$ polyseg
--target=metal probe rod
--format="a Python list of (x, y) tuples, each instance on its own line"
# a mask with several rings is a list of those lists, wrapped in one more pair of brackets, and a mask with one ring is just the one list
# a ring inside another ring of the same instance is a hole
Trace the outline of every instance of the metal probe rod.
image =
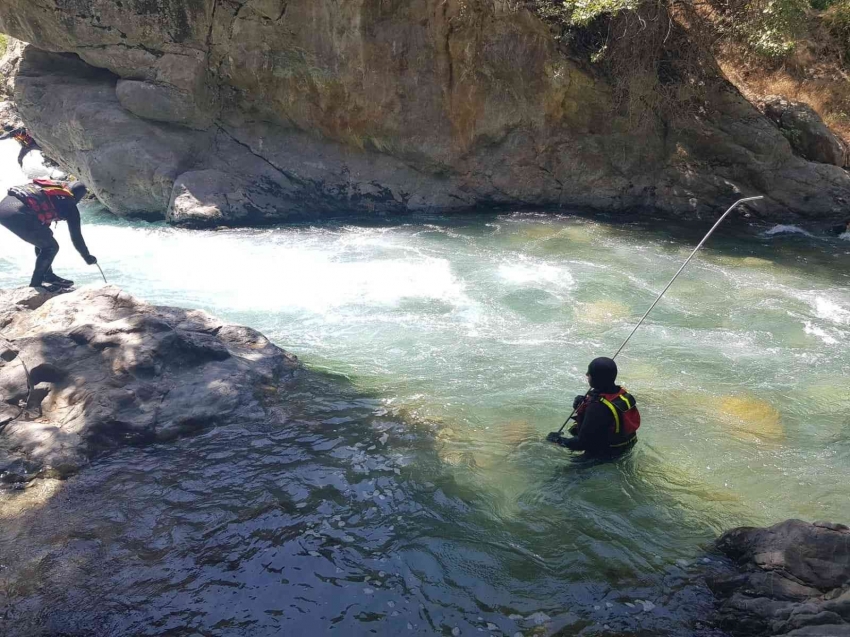
[(100, 265), (99, 264), (95, 264), (99, 270), (103, 279), (104, 283), (108, 285), (107, 279), (106, 278)]
[[(727, 216), (740, 204), (763, 199), (763, 196), (749, 197), (743, 198), (735, 202), (718, 220), (712, 227), (696, 247), (667, 285), (661, 292), (612, 357), (612, 361), (619, 355), (650, 313), (689, 263)], [(558, 431), (559, 434), (566, 426), (569, 421), (575, 414), (578, 409), (574, 409), (570, 415)]]

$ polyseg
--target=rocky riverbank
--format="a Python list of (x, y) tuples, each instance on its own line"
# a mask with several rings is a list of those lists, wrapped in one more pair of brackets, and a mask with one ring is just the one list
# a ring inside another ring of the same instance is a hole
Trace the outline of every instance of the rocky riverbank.
[(826, 637), (850, 637), (850, 528), (842, 525), (819, 522), (809, 524), (798, 520), (788, 520), (768, 528), (744, 527), (728, 531), (719, 538), (716, 546), (737, 565), (739, 572), (733, 575), (714, 579), (710, 584), (720, 601), (719, 612), (721, 625), (735, 635), (751, 636)]
[[(637, 128), (615, 93), (619, 78), (606, 77), (574, 51), (563, 51), (539, 16), (516, 3), (431, 0), (398, 3), (255, 0), (185, 0), (109, 2), (102, 0), (75, 3), (73, 12), (57, 1), (9, 0), (0, 4), (0, 30), (31, 43), (14, 65), (13, 97), (24, 120), (46, 153), (87, 183), (102, 203), (118, 215), (165, 219), (174, 224), (199, 227), (249, 225), (342, 214), (390, 215), (416, 211), (463, 211), (482, 206), (659, 212), (676, 215), (712, 214), (743, 195), (765, 195), (756, 213), (776, 219), (836, 219), (846, 215), (850, 184), (840, 153), (816, 154), (788, 142), (799, 134), (766, 118), (721, 77), (701, 102), (667, 115), (653, 113)], [(689, 46), (678, 33), (675, 47)]]
[(296, 359), (250, 328), (224, 324), (203, 312), (148, 305), (110, 285), (57, 295), (26, 288), (0, 291), (0, 481), (22, 484), (38, 476), (66, 478), (98, 455), (114, 447), (171, 439), (222, 423), (263, 421), (270, 418), (286, 384), (299, 367)]

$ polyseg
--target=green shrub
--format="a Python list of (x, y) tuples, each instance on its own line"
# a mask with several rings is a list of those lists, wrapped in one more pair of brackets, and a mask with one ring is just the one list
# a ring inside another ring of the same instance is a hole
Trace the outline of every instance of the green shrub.
[(824, 17), (824, 21), (831, 34), (840, 45), (843, 59), (845, 64), (850, 57), (850, 0), (838, 0), (828, 11)]
[(4, 34), (0, 33), (0, 57), (2, 57), (6, 52), (8, 44), (8, 37)]
[(759, 0), (748, 3), (738, 26), (741, 38), (747, 42), (754, 52), (764, 57), (777, 58), (787, 55), (793, 51), (804, 27), (808, 0)]

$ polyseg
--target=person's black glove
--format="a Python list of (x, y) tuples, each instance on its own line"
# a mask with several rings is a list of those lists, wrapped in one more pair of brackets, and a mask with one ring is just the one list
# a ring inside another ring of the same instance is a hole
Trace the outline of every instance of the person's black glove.
[(576, 410), (581, 406), (585, 399), (585, 395), (579, 395), (574, 398), (573, 405), (573, 409)]
[(93, 255), (89, 255), (84, 257), (84, 261), (85, 261), (87, 265), (92, 265), (97, 264), (97, 260)]
[(554, 443), (558, 443), (561, 438), (561, 434), (558, 432), (552, 432), (547, 435), (547, 441), (550, 442)]

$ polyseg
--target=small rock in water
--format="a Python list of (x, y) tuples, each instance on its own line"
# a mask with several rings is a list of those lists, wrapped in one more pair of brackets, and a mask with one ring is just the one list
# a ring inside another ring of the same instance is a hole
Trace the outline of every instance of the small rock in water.
[(393, 608), (395, 607), (395, 602), (391, 601), (388, 601), (387, 603), (388, 607)]
[(413, 626), (409, 621), (407, 624), (407, 629), (409, 630), (413, 630)]
[(368, 595), (370, 595), (374, 593), (374, 589), (367, 587), (363, 589), (363, 592)]
[(635, 608), (634, 604), (630, 603), (631, 602), (626, 602), (625, 605), (630, 608)]
[(489, 622), (487, 624), (487, 628), (489, 631), (493, 631), (498, 630), (498, 626), (496, 624)]
[(594, 605), (594, 610), (600, 610), (601, 608), (602, 607), (598, 605)]
[(321, 554), (316, 551), (309, 551), (308, 555), (315, 557), (321, 557)]
[(528, 620), (532, 622), (536, 625), (541, 625), (551, 620), (551, 618), (546, 614), (542, 612), (538, 611), (527, 617)]
[(518, 621), (524, 619), (522, 615), (516, 614), (510, 614), (508, 618), (513, 621)]
[(647, 601), (641, 600), (636, 600), (642, 605), (644, 613), (645, 612), (647, 612), (651, 611), (656, 607), (654, 603), (650, 601), (646, 600)]
[(453, 636), (454, 637), (458, 637), (461, 633), (459, 627), (454, 627), (451, 632), (451, 633)]
[(613, 607), (613, 604), (610, 602), (606, 602), (606, 608), (610, 608), (609, 609)]
[(382, 445), (386, 445), (389, 438), (388, 434), (384, 433), (379, 439), (379, 440)]

